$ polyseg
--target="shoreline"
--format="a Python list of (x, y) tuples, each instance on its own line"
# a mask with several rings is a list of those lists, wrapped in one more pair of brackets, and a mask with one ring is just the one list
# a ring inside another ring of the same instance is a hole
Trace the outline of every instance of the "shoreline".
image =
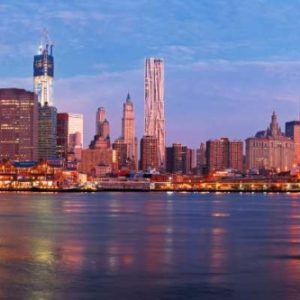
[(140, 193), (140, 192), (147, 193), (151, 192), (158, 193), (160, 192), (163, 193), (220, 193), (224, 194), (229, 193), (240, 194), (244, 193), (251, 194), (255, 193), (259, 194), (264, 193), (270, 194), (274, 193), (278, 193), (282, 194), (287, 193), (291, 193), (295, 194), (300, 193), (300, 189), (296, 190), (287, 190), (273, 189), (259, 190), (243, 189), (245, 190), (237, 189), (220, 190), (218, 189), (179, 189), (135, 189), (116, 189), (112, 188), (108, 189), (94, 189), (96, 190), (88, 189), (78, 189), (73, 189), (0, 189), (0, 193), (14, 193), (18, 192), (41, 193), (95, 193), (112, 192), (129, 193), (127, 192)]

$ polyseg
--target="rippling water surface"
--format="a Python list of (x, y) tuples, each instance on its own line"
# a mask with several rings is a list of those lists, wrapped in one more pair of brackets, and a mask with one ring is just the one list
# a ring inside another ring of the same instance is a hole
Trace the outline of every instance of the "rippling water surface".
[(300, 299), (300, 195), (225, 194), (107, 193), (83, 194), (58, 194), (2, 193), (0, 197), (0, 299), (168, 299)]

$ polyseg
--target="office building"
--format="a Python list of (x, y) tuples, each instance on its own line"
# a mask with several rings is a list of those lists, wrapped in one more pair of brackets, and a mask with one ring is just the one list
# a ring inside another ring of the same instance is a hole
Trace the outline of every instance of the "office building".
[(159, 170), (160, 166), (157, 153), (158, 153), (158, 139), (152, 136), (145, 136), (141, 139), (140, 146), (140, 169), (144, 171), (155, 170)]
[(243, 141), (231, 141), (227, 138), (222, 138), (220, 139), (207, 141), (206, 146), (206, 157), (208, 172), (212, 173), (216, 171), (222, 171), (228, 169), (234, 169), (238, 171), (243, 171)]
[(62, 158), (67, 159), (69, 153), (73, 153), (75, 157), (78, 161), (80, 158), (80, 154), (83, 147), (83, 114), (65, 113), (57, 113), (57, 146), (58, 156)]
[(46, 102), (43, 107), (39, 102), (39, 109), (38, 126), (39, 130), (38, 131), (38, 159), (50, 160), (57, 159), (57, 110), (54, 106), (49, 106)]
[(0, 91), (0, 158), (22, 161), (37, 160), (38, 132), (38, 104), (36, 95), (32, 92), (27, 91), (23, 89), (11, 88), (1, 88)]
[(254, 136), (256, 137), (251, 137), (246, 140), (246, 166), (248, 170), (261, 170), (259, 171), (267, 170), (275, 172), (282, 172), (291, 170), (293, 165), (294, 157), (294, 142), (291, 138), (287, 137), (282, 133), (278, 123), (276, 114), (273, 112), (271, 121), (270, 125), (267, 130), (260, 131)]

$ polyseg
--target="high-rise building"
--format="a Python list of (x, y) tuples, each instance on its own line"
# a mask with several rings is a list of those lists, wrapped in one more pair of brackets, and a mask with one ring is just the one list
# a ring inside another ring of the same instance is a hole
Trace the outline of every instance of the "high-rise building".
[(222, 171), (226, 169), (234, 169), (239, 171), (243, 171), (243, 141), (231, 141), (227, 138), (222, 138), (217, 140), (211, 140), (207, 141), (206, 146), (206, 153), (208, 172)]
[(73, 153), (77, 159), (80, 159), (80, 152), (83, 146), (83, 114), (65, 113), (57, 113), (57, 144), (58, 156), (66, 159), (69, 153)]
[(199, 148), (197, 150), (197, 169), (198, 173), (203, 175), (204, 174), (207, 172), (207, 168), (206, 153), (206, 145), (203, 143), (201, 143)]
[(166, 171), (170, 173), (182, 173), (183, 171), (183, 148), (181, 144), (177, 143), (173, 143), (172, 147), (167, 147), (166, 150)]
[(120, 169), (126, 168), (131, 169), (133, 169), (136, 167), (134, 166), (131, 168), (131, 163), (128, 158), (128, 144), (126, 144), (123, 138), (119, 138), (115, 140), (116, 141), (112, 144), (112, 148), (117, 152), (118, 165)]
[(89, 147), (91, 148), (91, 149), (96, 147), (96, 142), (98, 145), (97, 147), (101, 144), (103, 147), (108, 148), (111, 146), (110, 141), (110, 126), (108, 120), (106, 119), (106, 115), (104, 107), (100, 107), (97, 109), (96, 116), (96, 134), (91, 142)]
[(122, 137), (123, 139), (125, 144), (127, 144), (127, 157), (135, 166), (136, 169), (137, 167), (137, 139), (135, 135), (135, 118), (133, 102), (131, 100), (129, 93), (128, 94), (125, 102), (123, 105), (122, 131)]
[(158, 156), (159, 168), (164, 170), (165, 166), (165, 124), (164, 101), (165, 103), (164, 94), (164, 63), (162, 59), (158, 58), (147, 58), (145, 61), (145, 75), (144, 82), (145, 86), (144, 119), (144, 136), (151, 136), (157, 139), (158, 143)]
[(44, 107), (39, 103), (39, 113), (38, 124), (39, 128), (38, 133), (38, 158), (48, 160), (57, 158), (57, 110), (56, 108), (45, 103)]
[(38, 54), (34, 56), (33, 69), (34, 87), (34, 91), (38, 98), (39, 103), (43, 106), (47, 103), (51, 107), (53, 104), (53, 88), (54, 68), (53, 45), (50, 41), (47, 33), (45, 33), (38, 50)]
[(197, 170), (197, 149), (191, 149), (191, 168), (193, 171), (194, 172), (198, 171)]
[(91, 142), (89, 146), (90, 149), (99, 148), (110, 148), (111, 144), (110, 143), (110, 126), (108, 120), (106, 119), (106, 115), (104, 107), (100, 107), (97, 109), (96, 116), (96, 134)]
[(106, 118), (105, 108), (104, 107), (100, 107), (97, 109), (96, 116), (96, 135), (101, 135), (102, 133), (102, 129), (101, 127)]
[(229, 144), (229, 167), (236, 170), (241, 171), (243, 171), (243, 142), (241, 141), (230, 141)]
[(27, 91), (23, 89), (10, 88), (8, 89), (2, 88), (0, 91), (0, 158), (4, 158), (22, 161), (33, 160), (37, 160), (38, 132), (38, 104), (36, 95), (32, 92)]
[(182, 168), (183, 174), (190, 174), (191, 172), (192, 166), (191, 168), (192, 162), (192, 149), (189, 148), (185, 146), (183, 147), (182, 148)]
[(166, 150), (166, 171), (170, 173), (175, 173), (188, 174), (191, 172), (192, 158), (192, 150), (187, 147), (182, 145), (178, 143), (174, 143), (171, 147), (167, 147)]
[(158, 139), (152, 136), (145, 136), (141, 139), (140, 148), (140, 169), (144, 171), (154, 169), (158, 170), (160, 166), (157, 153), (158, 151)]
[(291, 170), (293, 165), (294, 155), (294, 142), (291, 138), (287, 137), (282, 133), (278, 123), (276, 114), (273, 111), (271, 123), (267, 130), (257, 132), (256, 136), (246, 139), (246, 166), (249, 171), (253, 169), (258, 170), (269, 170), (277, 172), (287, 171)]
[(294, 164), (299, 165), (300, 165), (300, 121), (289, 121), (291, 122), (286, 122), (285, 127), (285, 132), (286, 136), (294, 140)]

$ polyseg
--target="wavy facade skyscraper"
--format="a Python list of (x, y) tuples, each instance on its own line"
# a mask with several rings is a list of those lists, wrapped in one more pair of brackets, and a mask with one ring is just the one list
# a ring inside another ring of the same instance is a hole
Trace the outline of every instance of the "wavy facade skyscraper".
[(158, 160), (160, 168), (163, 169), (165, 168), (165, 119), (164, 104), (165, 100), (164, 91), (164, 61), (159, 58), (146, 58), (145, 62), (144, 93), (144, 136), (151, 136), (156, 138), (158, 142)]

